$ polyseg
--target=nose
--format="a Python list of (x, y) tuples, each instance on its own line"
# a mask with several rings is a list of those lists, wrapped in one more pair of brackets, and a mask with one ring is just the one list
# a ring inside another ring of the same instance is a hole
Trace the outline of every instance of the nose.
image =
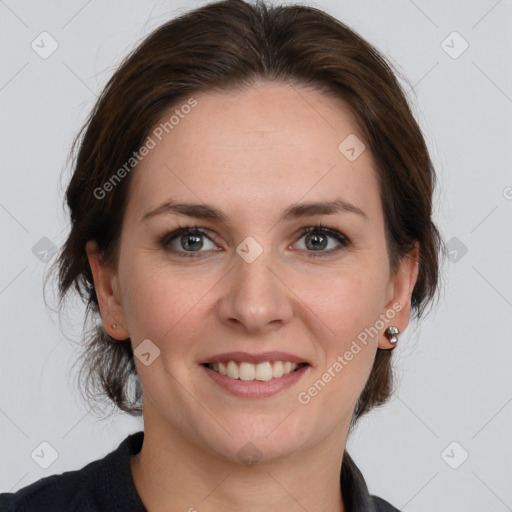
[(293, 315), (294, 309), (293, 292), (286, 286), (284, 276), (279, 276), (279, 271), (273, 263), (270, 252), (264, 251), (256, 260), (249, 263), (237, 255), (234, 259), (233, 267), (226, 277), (224, 290), (218, 305), (218, 313), (222, 322), (229, 327), (238, 329), (242, 332), (253, 334), (269, 332), (276, 329), (289, 322)]

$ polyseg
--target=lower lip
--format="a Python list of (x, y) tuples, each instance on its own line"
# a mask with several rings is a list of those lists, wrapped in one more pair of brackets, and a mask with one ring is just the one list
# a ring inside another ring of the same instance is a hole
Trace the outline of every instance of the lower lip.
[(200, 365), (200, 368), (205, 371), (208, 376), (217, 384), (234, 395), (239, 397), (250, 398), (260, 398), (272, 396), (277, 394), (283, 390), (289, 388), (299, 381), (302, 377), (309, 369), (309, 365), (305, 365), (297, 370), (278, 378), (273, 378), (268, 381), (260, 381), (256, 380), (250, 381), (246, 381), (239, 379), (234, 379), (216, 372), (205, 366)]

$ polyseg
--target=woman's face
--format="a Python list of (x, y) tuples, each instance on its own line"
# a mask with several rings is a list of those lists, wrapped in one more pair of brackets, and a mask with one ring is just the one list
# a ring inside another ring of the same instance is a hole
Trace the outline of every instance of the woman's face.
[[(130, 337), (136, 354), (135, 362), (144, 391), (145, 428), (181, 439), (185, 444), (234, 461), (251, 454), (267, 459), (303, 453), (324, 443), (342, 447), (354, 406), (369, 376), (377, 347), (392, 348), (383, 333), (391, 324), (405, 330), (409, 316), (409, 298), (416, 278), (414, 265), (406, 258), (398, 274), (391, 274), (375, 165), (348, 108), (317, 92), (287, 85), (260, 84), (244, 92), (196, 94), (197, 106), (181, 110), (178, 124), (149, 134), (155, 143), (134, 172), (121, 235), (118, 269), (103, 268), (87, 245), (106, 330), (117, 339)], [(308, 364), (289, 376), (271, 377), (270, 370), (281, 371), (276, 360)], [(230, 378), (203, 366), (220, 359), (230, 368)], [(169, 236), (181, 227), (197, 227), (199, 232)], [(329, 230), (305, 231), (320, 224)], [(161, 118), (165, 123), (180, 105)], [(237, 369), (244, 379), (233, 378)], [(115, 321), (119, 327), (114, 332), (110, 326)], [(257, 368), (250, 361), (263, 363)]]

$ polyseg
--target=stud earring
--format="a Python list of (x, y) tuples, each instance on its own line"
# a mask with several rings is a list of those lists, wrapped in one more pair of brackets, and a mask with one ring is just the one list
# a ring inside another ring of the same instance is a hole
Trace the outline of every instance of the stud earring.
[(399, 334), (399, 330), (396, 326), (391, 326), (386, 329), (386, 330), (384, 334), (388, 339), (390, 343), (395, 344), (397, 343), (398, 339), (395, 335)]
[(112, 329), (115, 330), (117, 329), (117, 323), (115, 323), (111, 325)]

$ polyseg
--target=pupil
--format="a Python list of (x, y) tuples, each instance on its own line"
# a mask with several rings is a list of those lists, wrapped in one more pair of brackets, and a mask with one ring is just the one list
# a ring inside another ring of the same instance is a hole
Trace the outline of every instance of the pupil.
[(315, 235), (311, 235), (306, 239), (312, 242), (314, 250), (316, 248), (320, 248), (322, 249), (326, 247), (326, 237), (320, 234), (313, 234)]
[[(201, 237), (196, 235), (184, 235), (181, 239), (183, 248), (185, 249), (189, 249), (196, 250), (202, 248), (203, 243)], [(195, 240), (191, 243), (189, 243), (190, 240)]]

